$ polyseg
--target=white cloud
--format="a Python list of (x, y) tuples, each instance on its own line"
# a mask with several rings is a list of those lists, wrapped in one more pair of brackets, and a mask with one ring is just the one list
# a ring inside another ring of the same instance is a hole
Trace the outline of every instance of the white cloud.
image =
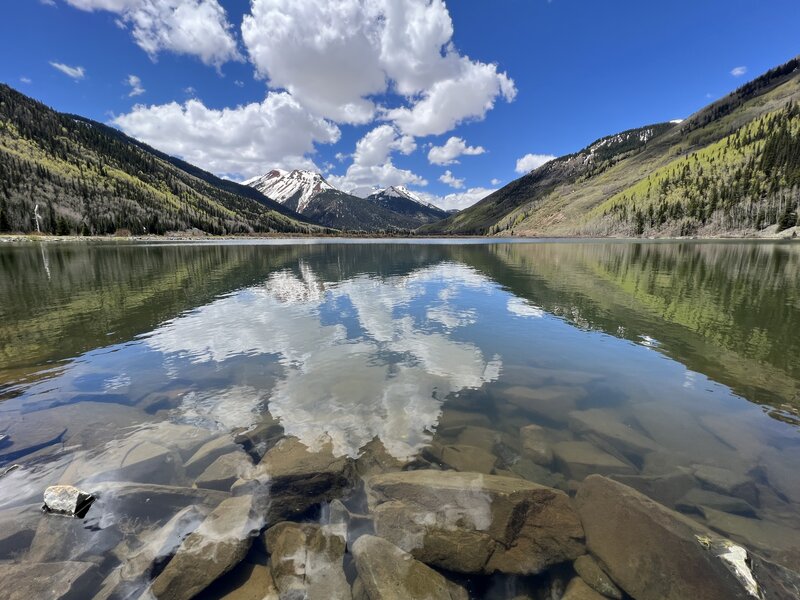
[(339, 140), (340, 130), (333, 124), (310, 114), (287, 93), (270, 92), (264, 101), (220, 110), (207, 108), (200, 100), (191, 99), (182, 104), (175, 102), (162, 105), (136, 105), (131, 112), (114, 118), (113, 123), (127, 133), (165, 152), (179, 156), (196, 165), (219, 174), (229, 174), (244, 177), (259, 175), (276, 166), (287, 168), (315, 168), (313, 162), (305, 156), (314, 151), (314, 143), (334, 143)]
[(20, 78), (20, 82), (26, 84), (31, 84), (32, 82), (32, 81), (29, 77), (23, 76), (21, 77)]
[(435, 146), (431, 147), (428, 153), (428, 159), (431, 164), (444, 165), (448, 165), (458, 163), (457, 157), (464, 155), (479, 155), (484, 153), (485, 149), (481, 146), (471, 147), (460, 137), (452, 136), (446, 142), (443, 146)]
[(411, 107), (403, 107), (385, 111), (386, 118), (394, 121), (404, 133), (417, 136), (436, 135), (446, 133), (464, 121), (484, 119), (486, 113), (493, 108), (497, 97), (501, 96), (510, 102), (516, 97), (516, 89), (512, 80), (504, 73), (497, 73), (497, 66), (461, 59), (462, 70), (457, 76), (439, 81), (423, 92), (420, 100)]
[(464, 188), (464, 178), (460, 179), (455, 177), (450, 170), (446, 170), (444, 174), (439, 177), (439, 182), (440, 181), (454, 188), (459, 189)]
[(84, 67), (80, 66), (70, 66), (62, 63), (51, 61), (49, 64), (56, 69), (60, 71), (73, 79), (77, 81), (85, 78), (85, 71)]
[(118, 24), (129, 29), (135, 41), (151, 58), (155, 58), (159, 52), (166, 51), (196, 56), (205, 64), (219, 67), (227, 61), (242, 59), (224, 8), (215, 0), (65, 0), (68, 4), (85, 11), (105, 10), (119, 15)]
[(735, 77), (740, 77), (746, 74), (748, 70), (746, 66), (737, 66), (731, 70), (730, 74)]
[(417, 193), (422, 199), (435, 205), (445, 210), (462, 210), (473, 205), (497, 190), (480, 187), (475, 187), (459, 192), (452, 193), (442, 196), (437, 196), (429, 193), (421, 192)]
[(490, 180), (491, 185), (496, 186), (500, 184), (501, 182), (501, 180), (496, 178), (494, 178)]
[[(427, 185), (427, 181), (409, 170), (401, 169), (394, 165), (390, 156), (393, 151), (398, 151), (404, 154), (410, 154), (417, 148), (413, 137), (401, 135), (392, 125), (383, 124), (372, 129), (357, 142), (352, 164), (348, 168), (344, 176), (329, 175), (328, 179), (333, 186), (360, 196), (367, 196), (376, 186), (385, 187), (396, 185)], [(345, 158), (342, 154), (341, 161)]]
[(129, 97), (133, 97), (138, 96), (144, 94), (146, 90), (142, 86), (141, 80), (138, 76), (130, 74), (127, 79), (127, 84), (131, 89), (129, 93)]
[(515, 171), (520, 174), (526, 174), (535, 169), (558, 157), (553, 155), (539, 154), (533, 154), (529, 153), (522, 157), (516, 161)]
[(271, 86), (287, 89), (303, 104), (319, 114), (343, 123), (367, 123), (374, 119), (377, 109), (373, 97), (390, 89), (408, 100), (413, 105), (381, 110), (382, 115), (396, 122), (406, 134), (416, 136), (443, 133), (464, 120), (483, 117), (498, 95), (514, 99), (513, 82), (493, 65), (484, 64), (459, 55), (452, 44), (453, 26), (444, 0), (338, 0), (327, 2), (312, 0), (252, 0), (250, 13), (243, 18), (242, 36), (250, 57), (258, 73), (269, 80)]

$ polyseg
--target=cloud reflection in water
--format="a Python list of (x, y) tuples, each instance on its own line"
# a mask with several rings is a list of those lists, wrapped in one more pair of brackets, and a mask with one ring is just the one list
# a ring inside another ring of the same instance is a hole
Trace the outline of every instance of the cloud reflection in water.
[[(463, 265), (446, 263), (400, 276), (380, 279), (363, 275), (338, 283), (324, 282), (303, 262), (296, 273), (285, 271), (272, 274), (262, 286), (254, 287), (216, 301), (172, 321), (154, 332), (147, 340), (149, 346), (168, 355), (180, 354), (197, 363), (213, 361), (220, 363), (238, 356), (277, 355), (285, 371), (268, 398), (269, 410), (283, 425), (287, 435), (294, 435), (313, 450), (331, 440), (335, 454), (356, 457), (362, 447), (378, 435), (389, 453), (400, 459), (415, 455), (428, 442), (440, 416), (442, 402), (449, 394), (498, 379), (502, 361), (496, 356), (488, 361), (476, 344), (455, 340), (452, 332), (476, 322), (476, 313), (455, 306), (460, 289), (479, 290), (492, 286), (491, 281)], [(330, 310), (330, 306), (351, 306), (344, 316)], [(360, 330), (355, 335), (345, 322), (351, 317)], [(332, 313), (339, 315), (340, 322), (325, 324)]]

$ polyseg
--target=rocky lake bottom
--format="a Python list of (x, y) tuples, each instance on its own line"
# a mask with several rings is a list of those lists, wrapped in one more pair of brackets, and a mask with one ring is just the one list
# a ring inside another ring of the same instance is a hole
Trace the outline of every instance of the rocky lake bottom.
[[(281, 243), (269, 244), (132, 244), (0, 247), (0, 587), (7, 598), (448, 599), (586, 600), (787, 599), (800, 597), (800, 341), (800, 246), (776, 243)], [(91, 497), (79, 518), (42, 509), (44, 498), (68, 497), (73, 487)]]

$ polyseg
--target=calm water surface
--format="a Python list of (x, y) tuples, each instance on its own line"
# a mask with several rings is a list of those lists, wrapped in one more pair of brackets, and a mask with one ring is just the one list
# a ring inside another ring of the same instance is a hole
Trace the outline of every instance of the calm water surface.
[[(313, 451), (323, 448), (355, 461), (364, 477), (371, 472), (378, 440), (382, 458), (412, 468), (427, 466), (521, 477), (571, 492), (588, 473), (612, 474), (634, 485), (638, 478), (690, 473), (698, 490), (735, 497), (729, 505), (706, 506), (669, 490), (656, 499), (794, 569), (800, 566), (800, 244), (735, 242), (626, 243), (342, 243), (286, 242), (266, 244), (31, 244), (0, 247), (0, 472), (19, 464), (0, 479), (0, 559), (51, 561), (81, 558), (98, 563), (102, 578), (117, 570), (126, 553), (186, 506), (159, 500), (145, 510), (131, 494), (115, 494), (115, 485), (154, 484), (191, 488), (198, 476), (185, 464), (200, 445), (215, 438), (237, 439), (256, 462), (275, 440), (242, 441), (247, 434), (274, 423)], [(38, 509), (45, 486), (67, 482), (100, 494), (86, 521), (42, 522)], [(547, 460), (530, 460), (520, 431), (528, 425), (540, 425), (553, 453)], [(710, 467), (735, 475), (748, 494), (723, 489), (704, 475)], [(648, 439), (646, 446), (607, 433), (617, 423)], [(340, 496), (355, 511), (359, 505), (357, 485)], [(577, 460), (569, 451), (578, 441), (590, 455)], [(71, 542), (44, 546), (43, 540), (66, 536)], [(303, 519), (324, 519), (324, 510), (304, 513)], [(482, 594), (487, 582), (473, 582), (473, 594)], [(233, 475), (246, 478), (246, 466)]]

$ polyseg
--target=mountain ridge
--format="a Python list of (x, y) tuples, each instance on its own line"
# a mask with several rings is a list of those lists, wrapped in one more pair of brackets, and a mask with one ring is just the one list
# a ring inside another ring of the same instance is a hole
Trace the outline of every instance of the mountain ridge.
[[(606, 201), (633, 188), (637, 184), (673, 162), (696, 154), (730, 136), (760, 118), (784, 109), (792, 102), (800, 101), (800, 56), (771, 70), (724, 97), (701, 109), (680, 123), (665, 123), (632, 129), (597, 140), (579, 152), (560, 157), (511, 182), (474, 205), (439, 223), (421, 228), (420, 233), (488, 235), (574, 236), (709, 235), (732, 232), (747, 234), (757, 231), (756, 224), (765, 227), (776, 225), (780, 218), (774, 211), (764, 220), (736, 221), (735, 225), (714, 226), (704, 212), (688, 218), (684, 208), (672, 208), (676, 198), (662, 198), (647, 226), (641, 229), (633, 220), (638, 219), (635, 210), (629, 210), (625, 219), (612, 222), (606, 214), (593, 212)], [(627, 136), (629, 144), (596, 145), (618, 135), (639, 133), (653, 127), (658, 129), (645, 139)], [(747, 205), (734, 207), (732, 201), (724, 211), (748, 210)], [(790, 186), (783, 191), (793, 197), (796, 207), (797, 196)], [(698, 179), (686, 185), (693, 188), (703, 184)], [(735, 203), (746, 205), (746, 197), (739, 196)], [(760, 153), (763, 146), (755, 146), (754, 150)], [(725, 222), (716, 215), (716, 223)]]
[(101, 123), (56, 111), (5, 84), (0, 84), (0, 231), (41, 232), (57, 234), (108, 234), (126, 230), (136, 234), (198, 229), (213, 234), (283, 233), (326, 233), (325, 229), (313, 224), (264, 198), (257, 200), (249, 193), (242, 194), (234, 184), (151, 148), (147, 145)]

